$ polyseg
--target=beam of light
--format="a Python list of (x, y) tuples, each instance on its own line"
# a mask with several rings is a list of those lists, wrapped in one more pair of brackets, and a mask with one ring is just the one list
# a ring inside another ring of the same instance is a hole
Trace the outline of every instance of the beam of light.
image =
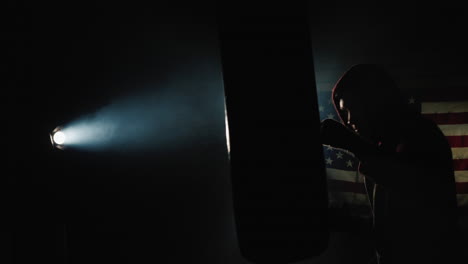
[(210, 144), (224, 140), (224, 128), (225, 114), (222, 84), (219, 74), (207, 74), (195, 76), (196, 72), (177, 79), (170, 83), (157, 85), (157, 89), (142, 91), (138, 93), (115, 99), (112, 103), (105, 106), (93, 113), (85, 115), (62, 126), (60, 131), (67, 137), (63, 144), (67, 147), (95, 151), (116, 151), (120, 152), (137, 151), (151, 151), (155, 150), (162, 151), (172, 148), (189, 147), (204, 144)]
[(230, 136), (228, 120), (227, 108), (225, 106), (225, 126), (226, 140), (226, 144), (228, 153), (228, 157), (230, 157)]

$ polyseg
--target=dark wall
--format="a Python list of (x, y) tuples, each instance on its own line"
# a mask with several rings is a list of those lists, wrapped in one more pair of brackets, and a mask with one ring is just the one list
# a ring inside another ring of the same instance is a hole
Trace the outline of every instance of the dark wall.
[(468, 10), (462, 7), (426, 3), (422, 5), (416, 5), (392, 3), (349, 3), (344, 5), (330, 4), (311, 4), (314, 45), (314, 55), (317, 74), (317, 81), (320, 89), (330, 89), (340, 76), (352, 65), (360, 63), (378, 63), (386, 67), (404, 91), (411, 93), (422, 94), (447, 88), (466, 86), (467, 82), (465, 77), (466, 67), (464, 62), (468, 54), (466, 48), (467, 41), (463, 34), (465, 24), (464, 19)]
[[(5, 37), (9, 45), (8, 86), (4, 89), (5, 111), (7, 119), (7, 169), (3, 175), (8, 178), (8, 230), (11, 245), (7, 263), (146, 263), (150, 262), (173, 263), (242, 263), (237, 252), (232, 219), (230, 188), (227, 170), (227, 154), (224, 136), (224, 101), (212, 5), (206, 1), (190, 4), (173, 1), (157, 1), (150, 5), (139, 6), (135, 3), (120, 4), (116, 2), (70, 3), (58, 2), (45, 4), (34, 1), (18, 2), (11, 2), (9, 32)], [(203, 117), (215, 121), (211, 139), (182, 146), (164, 148), (164, 152), (147, 148), (145, 153), (108, 153), (53, 149), (48, 138), (51, 130), (84, 114), (91, 113), (119, 98), (129, 95), (156, 94), (168, 83), (177, 90), (177, 83), (194, 81), (190, 88), (185, 85), (175, 92), (181, 93), (200, 94), (200, 103), (208, 110)]]

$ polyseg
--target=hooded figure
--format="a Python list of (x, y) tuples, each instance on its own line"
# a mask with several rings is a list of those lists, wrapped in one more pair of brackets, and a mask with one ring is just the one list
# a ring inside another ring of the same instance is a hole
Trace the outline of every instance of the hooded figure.
[(406, 100), (388, 74), (380, 66), (363, 64), (354, 66), (344, 74), (334, 87), (332, 94), (334, 105), (341, 118), (342, 124), (333, 120), (327, 119), (322, 122), (322, 144), (352, 152), (360, 160), (359, 171), (364, 177), (373, 215), (373, 223), (377, 259), (380, 264), (397, 263), (451, 263), (455, 255), (456, 193), (451, 149), (445, 137), (437, 126), (409, 108)]

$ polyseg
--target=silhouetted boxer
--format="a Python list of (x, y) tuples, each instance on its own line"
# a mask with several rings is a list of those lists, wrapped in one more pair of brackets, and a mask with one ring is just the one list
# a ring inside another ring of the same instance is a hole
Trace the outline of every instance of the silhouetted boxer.
[(378, 65), (363, 64), (354, 66), (343, 75), (334, 87), (332, 95), (334, 104), (343, 124), (330, 119), (322, 121), (322, 144), (350, 151), (360, 160), (359, 172), (365, 176), (365, 181), (372, 208), (377, 259), (381, 264), (396, 263), (451, 263), (454, 258), (454, 235), (456, 224), (456, 193), (451, 149), (445, 137), (435, 123), (424, 118), (420, 114), (410, 110), (406, 100), (388, 74)]

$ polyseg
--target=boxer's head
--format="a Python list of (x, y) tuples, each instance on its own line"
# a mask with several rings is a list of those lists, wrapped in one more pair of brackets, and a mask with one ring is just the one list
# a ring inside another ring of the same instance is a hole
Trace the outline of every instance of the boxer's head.
[(333, 89), (332, 93), (334, 105), (343, 123), (361, 136), (374, 142), (378, 142), (391, 135), (394, 127), (398, 125), (399, 121), (407, 111), (407, 106), (405, 98), (398, 89), (395, 83), (389, 75), (380, 66), (371, 64), (361, 64), (352, 67), (340, 78)]

